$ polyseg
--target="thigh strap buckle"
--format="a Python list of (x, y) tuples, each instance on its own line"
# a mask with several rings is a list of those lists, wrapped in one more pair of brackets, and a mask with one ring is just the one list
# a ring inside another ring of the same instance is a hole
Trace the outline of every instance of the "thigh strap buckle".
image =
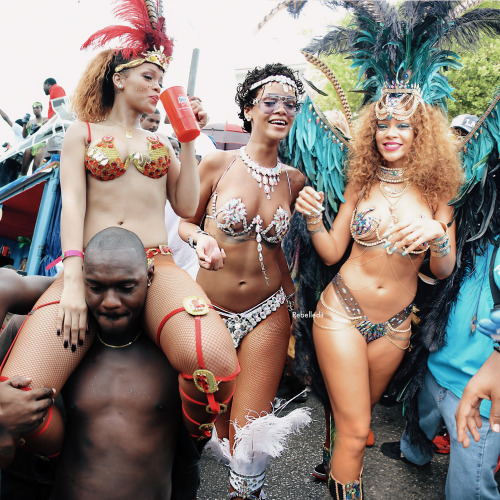
[(196, 387), (200, 391), (208, 394), (212, 394), (218, 390), (218, 384), (215, 375), (211, 371), (204, 369), (198, 369), (193, 372), (193, 380)]

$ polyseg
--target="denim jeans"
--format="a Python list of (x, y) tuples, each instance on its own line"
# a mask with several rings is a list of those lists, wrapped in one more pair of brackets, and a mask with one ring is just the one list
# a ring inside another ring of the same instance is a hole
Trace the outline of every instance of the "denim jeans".
[[(480, 440), (477, 444), (471, 436), (469, 448), (465, 449), (457, 440), (455, 413), (459, 400), (452, 392), (439, 385), (431, 373), (427, 371), (424, 386), (418, 396), (419, 423), (422, 430), (431, 441), (436, 436), (444, 421), (450, 437), (450, 458), (445, 491), (447, 500), (500, 500), (500, 495), (494, 476), (494, 472), (500, 453), (500, 433), (493, 432), (490, 428), (489, 421), (481, 416), (482, 426), (479, 430)], [(431, 460), (433, 454), (426, 454), (420, 447), (411, 445), (408, 434), (404, 433), (400, 441), (401, 451), (408, 460), (418, 465), (423, 465)]]

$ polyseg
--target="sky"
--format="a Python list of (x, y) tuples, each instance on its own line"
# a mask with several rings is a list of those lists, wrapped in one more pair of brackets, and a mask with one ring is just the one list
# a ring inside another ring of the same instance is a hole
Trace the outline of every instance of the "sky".
[[(306, 64), (300, 50), (311, 38), (325, 32), (329, 24), (335, 24), (343, 15), (342, 10), (336, 13), (322, 5), (320, 0), (310, 0), (298, 21), (283, 11), (274, 16), (261, 30), (257, 30), (258, 23), (277, 5), (278, 0), (163, 0), (167, 32), (175, 41), (173, 60), (164, 79), (164, 87), (175, 85), (187, 86), (193, 48), (199, 48), (199, 56), (195, 92), (202, 100), (212, 123), (226, 122), (239, 123), (234, 97), (237, 83), (235, 74), (239, 71), (274, 62), (280, 62), (293, 66)], [(111, 0), (17, 0), (13, 2), (2, 1), (0, 20), (0, 59), (2, 63), (2, 76), (0, 86), (0, 107), (13, 121), (30, 111), (33, 101), (42, 101), (44, 117), (48, 107), (48, 98), (41, 89), (45, 78), (54, 77), (70, 96), (89, 60), (97, 53), (93, 50), (80, 51), (80, 47), (89, 35), (102, 28), (116, 23), (111, 13), (113, 4)], [(4, 121), (0, 120), (0, 140), (6, 140), (11, 131)], [(164, 117), (164, 111), (160, 103), (159, 109)]]

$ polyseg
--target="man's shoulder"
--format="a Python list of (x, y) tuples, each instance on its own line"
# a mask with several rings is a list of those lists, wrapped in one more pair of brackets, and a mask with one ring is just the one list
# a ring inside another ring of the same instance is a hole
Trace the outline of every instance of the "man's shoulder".
[(65, 91), (60, 85), (54, 84), (51, 88), (49, 92), (50, 98), (53, 99), (59, 97), (67, 96)]

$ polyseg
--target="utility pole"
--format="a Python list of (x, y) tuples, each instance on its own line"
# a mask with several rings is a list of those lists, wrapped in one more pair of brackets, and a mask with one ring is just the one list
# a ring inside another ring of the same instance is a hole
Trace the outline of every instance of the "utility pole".
[(194, 47), (192, 54), (190, 70), (187, 88), (187, 94), (190, 96), (194, 95), (196, 80), (198, 63), (199, 55), (199, 49)]

